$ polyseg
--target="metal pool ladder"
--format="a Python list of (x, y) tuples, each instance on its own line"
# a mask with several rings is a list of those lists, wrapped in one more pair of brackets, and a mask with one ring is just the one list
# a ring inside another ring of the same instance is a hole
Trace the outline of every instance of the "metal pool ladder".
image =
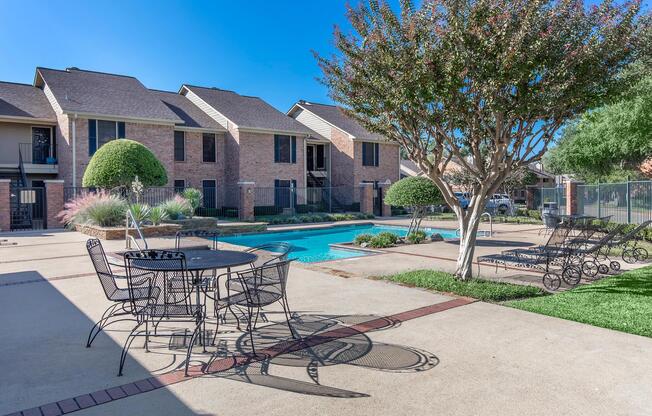
[(148, 245), (146, 240), (138, 223), (135, 219), (131, 210), (131, 208), (129, 208), (126, 213), (125, 241), (125, 247), (128, 249), (132, 249), (134, 245), (139, 251), (144, 249), (138, 243), (136, 239), (129, 233), (132, 224), (138, 235), (140, 240), (142, 240), (145, 249), (148, 249)]
[[(481, 214), (481, 218), (486, 215), (489, 219), (489, 223), (490, 227), (489, 231), (478, 231), (478, 233), (483, 233), (485, 237), (489, 237), (489, 238), (493, 237), (493, 222), (491, 213), (487, 212), (485, 212)], [(456, 236), (461, 237), (461, 231), (459, 227), (457, 230), (456, 228)]]

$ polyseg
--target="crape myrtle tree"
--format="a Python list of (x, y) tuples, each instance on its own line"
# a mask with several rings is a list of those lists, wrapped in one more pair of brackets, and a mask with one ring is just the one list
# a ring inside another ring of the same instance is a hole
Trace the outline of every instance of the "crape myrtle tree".
[[(397, 13), (387, 3), (371, 0), (366, 4), (349, 8), (348, 15), (353, 31), (345, 33), (335, 28), (336, 55), (328, 57), (316, 55), (332, 98), (343, 105), (344, 111), (370, 130), (400, 144), (408, 155), (438, 187), (458, 218), (461, 234), (456, 276), (463, 279), (472, 277), (472, 261), (480, 217), (488, 200), (512, 171), (540, 159), (564, 121), (604, 101), (619, 84), (618, 72), (634, 58), (638, 31), (641, 23), (639, 2), (618, 5), (608, 1), (586, 9), (582, 1), (503, 0), (424, 0), (418, 8), (409, 0), (402, 0)], [(452, 157), (473, 177), (472, 196), (467, 211), (462, 208), (444, 174)]]

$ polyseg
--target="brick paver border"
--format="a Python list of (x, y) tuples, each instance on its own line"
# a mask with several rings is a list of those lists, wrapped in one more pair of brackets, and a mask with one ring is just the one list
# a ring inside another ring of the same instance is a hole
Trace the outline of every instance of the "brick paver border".
[(393, 324), (408, 321), (472, 303), (478, 300), (460, 297), (454, 299), (399, 313), (374, 319), (350, 326), (338, 328), (297, 340), (284, 341), (260, 351), (261, 357), (254, 358), (239, 354), (232, 357), (216, 360), (207, 367), (196, 365), (190, 367), (188, 376), (181, 370), (173, 371), (162, 375), (156, 376), (74, 397), (65, 399), (9, 414), (4, 416), (57, 416), (100, 405), (132, 396), (149, 392), (161, 388), (209, 374), (213, 374), (246, 364), (271, 358), (328, 342), (383, 328)]

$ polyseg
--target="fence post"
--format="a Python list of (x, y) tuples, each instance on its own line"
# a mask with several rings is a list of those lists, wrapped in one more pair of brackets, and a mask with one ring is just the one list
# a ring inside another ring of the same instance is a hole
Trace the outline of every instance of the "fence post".
[(0, 231), (10, 231), (11, 227), (11, 212), (10, 201), (11, 197), (10, 184), (10, 179), (0, 179)]
[(597, 188), (597, 217), (599, 218), (603, 217), (601, 215), (601, 207), (600, 182), (598, 179)]
[(632, 219), (631, 192), (630, 178), (628, 175), (627, 179), (626, 188), (626, 196), (627, 218), (627, 223), (630, 224), (632, 223)]
[(57, 228), (62, 228), (64, 224), (57, 218), (58, 213), (62, 211), (64, 207), (64, 180), (44, 180), (45, 188), (46, 214), (45, 212), (46, 224), (46, 228), (50, 229)]
[(238, 182), (240, 192), (239, 203), (239, 219), (243, 221), (251, 221), (255, 219), (254, 211), (255, 197), (255, 182)]
[(575, 181), (571, 180), (566, 183), (565, 193), (566, 191), (566, 215), (572, 215), (581, 214), (579, 211), (577, 192), (577, 187), (579, 183)]

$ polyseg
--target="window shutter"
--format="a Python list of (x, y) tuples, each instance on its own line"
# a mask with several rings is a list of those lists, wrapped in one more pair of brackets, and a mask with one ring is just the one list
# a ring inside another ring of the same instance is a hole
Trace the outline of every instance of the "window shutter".
[(53, 158), (56, 159), (57, 157), (57, 142), (56, 127), (53, 127), (51, 131), (52, 131), (52, 139), (51, 141), (52, 151), (51, 153)]
[(376, 143), (374, 145), (375, 158), (374, 156), (374, 166), (379, 166), (379, 145), (380, 144)]
[(89, 156), (92, 156), (95, 152), (97, 148), (97, 127), (96, 120), (92, 120), (88, 119), (88, 144)]
[(125, 122), (118, 122), (117, 125), (118, 133), (118, 137), (116, 138), (120, 138), (124, 139), (126, 137), (125, 130)]
[(296, 136), (291, 136), (291, 161), (292, 163), (296, 163)]
[(367, 157), (366, 152), (367, 154), (367, 147), (365, 142), (363, 142), (361, 143), (362, 151), (362, 165), (364, 166), (366, 165)]
[[(280, 158), (280, 147), (279, 138), (276, 134), (274, 137), (274, 162), (277, 163), (279, 162)], [(276, 183), (279, 181), (277, 180), (274, 182)]]

